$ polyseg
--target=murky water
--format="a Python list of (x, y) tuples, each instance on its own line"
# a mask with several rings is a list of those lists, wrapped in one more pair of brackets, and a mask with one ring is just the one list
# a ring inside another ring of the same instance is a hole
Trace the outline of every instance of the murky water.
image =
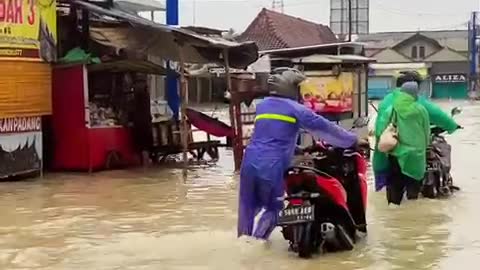
[(287, 243), (278, 231), (274, 233), (270, 245), (248, 244), (235, 238), (237, 191), (238, 178), (232, 172), (231, 152), (224, 152), (220, 163), (215, 166), (193, 168), (186, 180), (179, 169), (162, 169), (104, 172), (92, 176), (81, 174), (61, 174), (47, 175), (44, 179), (12, 183), (0, 183), (0, 269), (40, 269), (44, 270), (87, 269), (97, 270), (130, 269), (141, 270), (176, 269), (260, 269), (265, 270), (298, 269), (371, 269), (473, 269), (480, 256), (480, 214), (480, 177), (476, 169), (480, 162), (480, 104), (460, 102), (442, 104), (447, 108), (460, 104), (465, 110), (457, 119), (466, 129), (447, 138), (453, 145), (453, 173), (456, 183), (464, 189), (451, 199), (438, 201), (426, 200), (405, 203), (399, 208), (391, 208), (386, 205), (383, 193), (370, 192), (368, 213), (369, 235), (351, 252), (324, 255), (307, 261), (301, 260), (287, 251)]

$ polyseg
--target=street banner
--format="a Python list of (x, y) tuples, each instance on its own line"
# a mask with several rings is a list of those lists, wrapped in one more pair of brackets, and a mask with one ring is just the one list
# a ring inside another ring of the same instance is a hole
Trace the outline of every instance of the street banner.
[(331, 75), (307, 75), (308, 79), (303, 83), (301, 84), (300, 91), (304, 105), (319, 113), (338, 113), (349, 112), (353, 110), (352, 106), (354, 85), (354, 73), (350, 72), (343, 72), (337, 76)]
[(36, 173), (40, 172), (42, 169), (42, 134), (41, 117), (20, 117), (16, 118), (10, 118), (0, 119), (0, 179), (27, 174)]
[(56, 5), (56, 0), (0, 0), (0, 59), (21, 60), (28, 60), (52, 62), (56, 60), (57, 34)]

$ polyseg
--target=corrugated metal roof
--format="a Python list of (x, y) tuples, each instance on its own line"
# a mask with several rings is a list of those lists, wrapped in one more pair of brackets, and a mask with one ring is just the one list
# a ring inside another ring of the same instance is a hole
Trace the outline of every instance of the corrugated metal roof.
[(108, 9), (80, 0), (72, 0), (72, 2), (80, 8), (89, 10), (90, 12), (110, 17), (129, 22), (133, 26), (121, 27), (90, 27), (90, 34), (91, 38), (100, 43), (109, 46), (120, 48), (128, 48), (139, 51), (147, 52), (152, 55), (158, 56), (164, 59), (176, 61), (180, 61), (180, 48), (179, 43), (183, 44), (182, 50), (185, 62), (194, 63), (224, 63), (222, 52), (227, 49), (229, 55), (230, 65), (235, 68), (245, 68), (258, 59), (258, 48), (254, 42), (249, 42), (241, 43), (230, 41), (220, 37), (207, 37), (188, 30), (156, 23), (135, 15), (116, 9)]
[(375, 59), (357, 55), (329, 55), (315, 54), (310, 56), (294, 58), (293, 57), (292, 62), (297, 63), (342, 63), (363, 62), (363, 63), (370, 62), (375, 62)]
[(134, 71), (149, 74), (165, 75), (167, 70), (163, 67), (152, 62), (144, 60), (118, 60), (120, 61), (103, 62), (101, 63), (88, 65), (88, 70), (92, 72), (110, 71), (113, 72), (121, 72)]
[(340, 43), (333, 43), (323, 44), (304, 46), (300, 47), (286, 48), (277, 49), (260, 51), (261, 54), (274, 54), (281, 53), (294, 52), (306, 50), (310, 50), (327, 48), (338, 47), (355, 47), (361, 49), (364, 45), (364, 44), (357, 42), (342, 42)]

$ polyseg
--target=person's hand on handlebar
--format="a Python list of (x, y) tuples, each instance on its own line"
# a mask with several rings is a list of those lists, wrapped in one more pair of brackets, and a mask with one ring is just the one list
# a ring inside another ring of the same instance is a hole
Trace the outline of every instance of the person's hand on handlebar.
[(368, 139), (364, 138), (359, 138), (358, 137), (357, 142), (355, 146), (358, 148), (368, 148), (370, 147), (370, 143), (369, 143)]

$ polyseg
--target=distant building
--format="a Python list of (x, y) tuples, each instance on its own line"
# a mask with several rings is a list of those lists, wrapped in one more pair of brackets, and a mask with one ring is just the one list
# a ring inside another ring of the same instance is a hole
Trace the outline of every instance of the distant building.
[(415, 69), (424, 75), (427, 80), (422, 86), (423, 92), (434, 98), (467, 98), (469, 66), (468, 53), (468, 30), (454, 30), (450, 31), (430, 31), (375, 33), (359, 36), (357, 42), (365, 43), (365, 56), (376, 58), (377, 63), (372, 65), (369, 80), (369, 98), (382, 98), (391, 89), (395, 86), (395, 79), (401, 71)]
[(287, 48), (293, 48), (307, 46), (324, 44), (337, 42), (337, 38), (328, 26), (308, 21), (264, 8), (251, 23), (247, 28), (238, 38), (241, 41), (256, 41), (260, 51)]

